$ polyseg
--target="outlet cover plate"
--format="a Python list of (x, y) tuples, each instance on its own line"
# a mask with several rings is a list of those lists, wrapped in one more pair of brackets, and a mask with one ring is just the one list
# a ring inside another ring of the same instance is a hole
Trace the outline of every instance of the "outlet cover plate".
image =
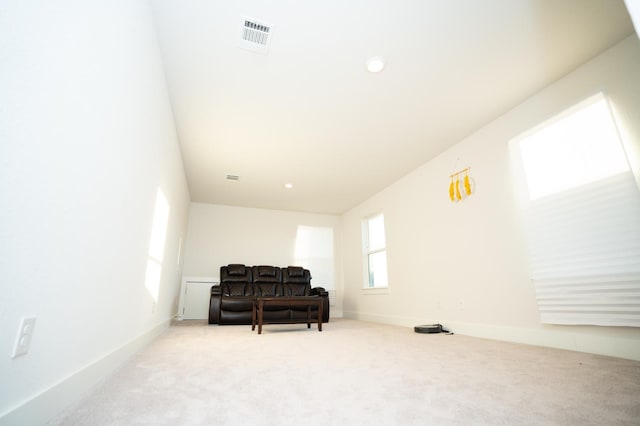
[(36, 318), (34, 317), (27, 317), (22, 319), (18, 332), (15, 343), (12, 358), (15, 358), (27, 354), (29, 349), (31, 339), (34, 331)]

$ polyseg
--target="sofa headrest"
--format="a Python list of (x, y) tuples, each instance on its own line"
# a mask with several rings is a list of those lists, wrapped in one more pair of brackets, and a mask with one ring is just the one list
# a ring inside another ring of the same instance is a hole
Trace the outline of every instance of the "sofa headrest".
[(241, 264), (231, 264), (227, 266), (227, 274), (231, 276), (242, 276), (246, 275), (246, 269), (245, 265)]
[(275, 267), (271, 266), (259, 266), (258, 269), (258, 275), (262, 277), (268, 276), (269, 277), (275, 277), (277, 272)]
[(304, 268), (302, 267), (294, 266), (290, 266), (287, 268), (287, 272), (290, 277), (300, 277), (304, 276)]

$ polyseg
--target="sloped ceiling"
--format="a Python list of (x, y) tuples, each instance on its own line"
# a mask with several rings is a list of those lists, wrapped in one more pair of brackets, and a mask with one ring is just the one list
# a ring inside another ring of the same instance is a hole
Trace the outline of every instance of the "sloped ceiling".
[[(243, 1), (201, 0), (158, 0), (153, 2), (155, 20), (192, 201), (249, 207), (340, 214), (353, 207), (604, 50), (633, 33), (633, 28), (623, 0), (410, 0), (342, 1), (261, 0)], [(268, 54), (253, 53), (240, 47), (245, 16), (274, 26)], [(384, 56), (387, 67), (379, 74), (370, 74), (364, 64), (372, 56)], [(226, 174), (239, 175), (239, 182), (225, 180)], [(293, 189), (284, 188), (285, 183), (293, 183)]]

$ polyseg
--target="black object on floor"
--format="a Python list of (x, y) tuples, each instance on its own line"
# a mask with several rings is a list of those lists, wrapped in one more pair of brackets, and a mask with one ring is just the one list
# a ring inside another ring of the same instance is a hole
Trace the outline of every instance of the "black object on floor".
[(430, 325), (423, 325), (415, 326), (413, 330), (417, 333), (433, 334), (438, 333), (444, 333), (452, 335), (454, 333), (452, 333), (447, 330), (443, 329), (442, 325), (440, 324), (434, 324)]

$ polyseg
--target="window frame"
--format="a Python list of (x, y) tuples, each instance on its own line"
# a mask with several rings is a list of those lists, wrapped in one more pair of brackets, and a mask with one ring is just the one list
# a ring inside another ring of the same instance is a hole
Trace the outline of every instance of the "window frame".
[[(386, 230), (386, 224), (384, 220), (384, 215), (381, 211), (363, 218), (362, 221), (362, 253), (363, 275), (363, 285), (362, 289), (365, 294), (388, 294), (389, 290), (388, 261), (387, 253)], [(370, 255), (379, 254), (384, 253), (386, 274), (386, 285), (371, 286), (371, 280)], [(384, 246), (373, 249), (370, 248), (370, 238), (369, 225), (372, 220), (379, 218), (380, 216), (382, 219), (382, 229), (384, 240)]]

